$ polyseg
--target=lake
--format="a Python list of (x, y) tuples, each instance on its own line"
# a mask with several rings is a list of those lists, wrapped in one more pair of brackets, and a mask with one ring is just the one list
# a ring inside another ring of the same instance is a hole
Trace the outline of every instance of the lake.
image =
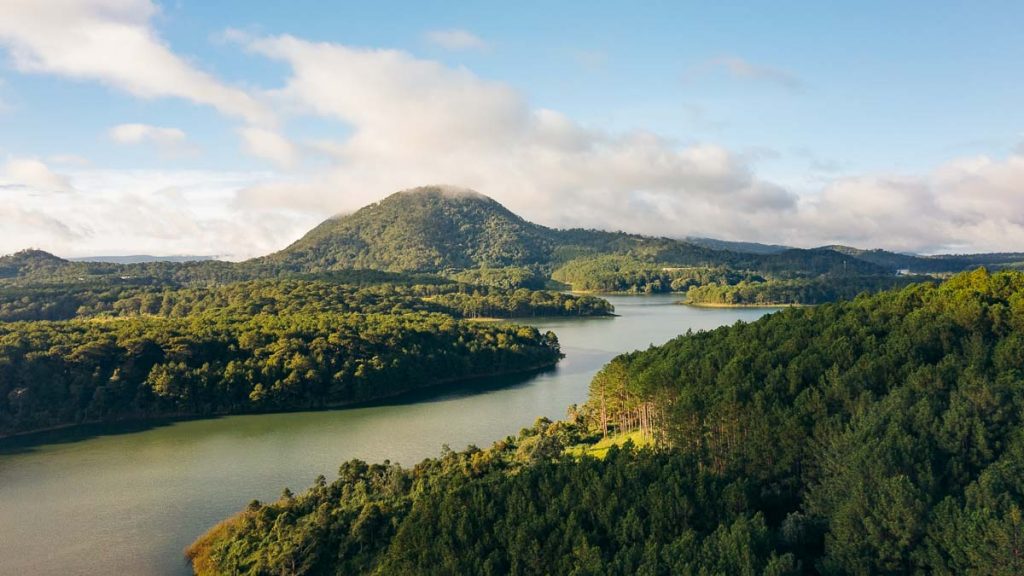
[(181, 550), (211, 525), (243, 508), (251, 499), (275, 500), (286, 486), (299, 493), (321, 473), (332, 480), (340, 463), (355, 458), (371, 461), (389, 460), (408, 465), (438, 454), (444, 443), (457, 450), (473, 443), (484, 448), (532, 423), (539, 417), (562, 418), (570, 404), (585, 402), (590, 377), (609, 359), (620, 353), (662, 343), (690, 329), (701, 330), (758, 318), (774, 309), (697, 308), (673, 304), (679, 296), (607, 296), (615, 306), (618, 317), (579, 319), (554, 318), (523, 322), (558, 334), (565, 357), (554, 370), (527, 376), (503, 378), (409, 396), (380, 404), (328, 411), (236, 416), (127, 428), (89, 428), (0, 443), (0, 575), (133, 574), (190, 575)]

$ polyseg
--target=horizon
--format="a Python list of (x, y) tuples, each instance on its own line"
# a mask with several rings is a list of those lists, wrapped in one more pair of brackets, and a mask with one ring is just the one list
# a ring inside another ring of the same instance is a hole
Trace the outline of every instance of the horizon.
[(390, 2), (356, 11), (337, 6), (329, 14), (305, 4), (154, 2), (143, 0), (9, 1), (0, 35), (0, 206), (0, 255), (33, 247), (70, 258), (123, 255), (211, 255), (236, 261), (281, 250), (320, 222), (413, 187), (439, 181), (485, 194), (531, 222), (557, 228), (584, 227), (678, 238), (695, 237), (811, 248), (836, 244), (914, 254), (1024, 252), (1024, 113), (1021, 109), (1024, 39), (1014, 23), (1024, 20), (1024, 5), (996, 3), (981, 11), (970, 2), (865, 3), (833, 7), (793, 1), (769, 6), (716, 6), (693, 2), (628, 7), (605, 1), (579, 8), (530, 3), (509, 11), (433, 2), (413, 8)]
[[(71, 256), (54, 253), (42, 248), (30, 246), (7, 253), (0, 253), (0, 257), (29, 252), (42, 252), (68, 261), (118, 263), (126, 264), (151, 261), (175, 261), (182, 262), (210, 260), (228, 262), (239, 262), (272, 254), (277, 251), (260, 254), (244, 258), (233, 258), (229, 255), (196, 253), (148, 254), (130, 252), (101, 254), (90, 254)], [(722, 242), (726, 244), (751, 244), (788, 250), (817, 250), (835, 248), (849, 248), (866, 251), (877, 251), (886, 249), (879, 248), (838, 244), (828, 244), (804, 247), (739, 240), (724, 240), (719, 238), (695, 236), (662, 236), (655, 234), (633, 233), (617, 229), (592, 228), (606, 232), (636, 234), (650, 238), (665, 238), (700, 245), (701, 241)], [(472, 189), (446, 185), (429, 185), (396, 191), (381, 199), (372, 202), (353, 211), (339, 213), (328, 217), (324, 222), (349, 216), (362, 209), (374, 206), (394, 196), (411, 193), (436, 191), (443, 195), (456, 197), (463, 196), (481, 198), (498, 203), (503, 208), (508, 209), (495, 199), (487, 195)], [(972, 253), (934, 253), (930, 254), (911, 252), (889, 251), (893, 253), (914, 256), (927, 257), (972, 255)], [(714, 250), (744, 252), (740, 248), (708, 246)], [(555, 230), (567, 230), (568, 228), (548, 227)], [(291, 243), (281, 249), (291, 246)], [(979, 255), (985, 253), (973, 253)]]

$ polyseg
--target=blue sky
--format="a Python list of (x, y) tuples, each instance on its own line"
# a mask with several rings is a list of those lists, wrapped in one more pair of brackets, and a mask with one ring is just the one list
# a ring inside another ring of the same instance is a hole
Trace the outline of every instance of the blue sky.
[[(475, 187), (544, 224), (619, 228), (675, 236), (692, 234), (808, 245), (837, 242), (919, 251), (1024, 250), (1024, 180), (1020, 148), (1024, 138), (1024, 4), (1017, 2), (519, 2), (509, 10), (492, 3), (382, 2), (333, 5), (311, 2), (150, 2), (146, 0), (7, 1), (8, 25), (0, 27), (0, 192), (9, 196), (0, 253), (32, 245), (71, 255), (95, 252), (199, 252), (241, 257), (281, 247), (321, 218), (380, 198), (400, 186), (441, 182)], [(123, 217), (166, 219), (156, 232)], [(54, 39), (82, 37), (62, 48)], [(111, 43), (112, 29), (129, 40)]]

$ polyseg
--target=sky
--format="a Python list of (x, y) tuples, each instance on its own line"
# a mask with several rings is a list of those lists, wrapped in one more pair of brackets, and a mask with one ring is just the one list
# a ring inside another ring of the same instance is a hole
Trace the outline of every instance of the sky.
[(435, 183), (471, 188), (494, 198), (527, 219), (550, 226), (603, 228), (672, 237), (701, 236), (809, 247), (836, 243), (920, 253), (1024, 251), (1024, 3), (1016, 1), (702, 2), (521, 1), (511, 4), (425, 1), (323, 2), (92, 0), (0, 0), (0, 254), (35, 247), (61, 255), (200, 254), (239, 260), (281, 249), (330, 215), (352, 211), (402, 189)]

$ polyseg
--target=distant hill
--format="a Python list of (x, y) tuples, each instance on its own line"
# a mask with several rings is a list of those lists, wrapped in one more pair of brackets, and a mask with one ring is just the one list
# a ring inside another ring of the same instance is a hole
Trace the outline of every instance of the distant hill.
[(823, 246), (821, 249), (834, 251), (843, 254), (893, 270), (908, 270), (915, 273), (953, 272), (967, 269), (982, 264), (972, 261), (971, 256), (951, 256), (940, 258), (898, 253), (878, 249), (866, 250), (840, 245)]
[(121, 264), (129, 264), (159, 262), (175, 262), (177, 263), (216, 260), (216, 256), (204, 255), (184, 255), (164, 256), (142, 255), (106, 256), (94, 256), (69, 258), (70, 261), (87, 262), (97, 262)]
[(525, 221), (492, 199), (469, 190), (439, 187), (428, 187), (399, 192), (350, 214), (329, 219), (284, 250), (258, 260), (308, 271), (317, 271), (344, 268), (368, 268), (395, 271), (432, 271), (455, 269), (530, 265), (549, 260), (554, 246), (548, 229)]
[(28, 249), (0, 257), (0, 278), (11, 278), (36, 274), (46, 274), (66, 269), (72, 263), (47, 252), (36, 249)]
[(735, 252), (758, 254), (777, 254), (792, 249), (792, 247), (783, 245), (757, 243), (755, 242), (731, 241), (702, 237), (686, 237), (684, 241), (716, 250), (729, 250)]

